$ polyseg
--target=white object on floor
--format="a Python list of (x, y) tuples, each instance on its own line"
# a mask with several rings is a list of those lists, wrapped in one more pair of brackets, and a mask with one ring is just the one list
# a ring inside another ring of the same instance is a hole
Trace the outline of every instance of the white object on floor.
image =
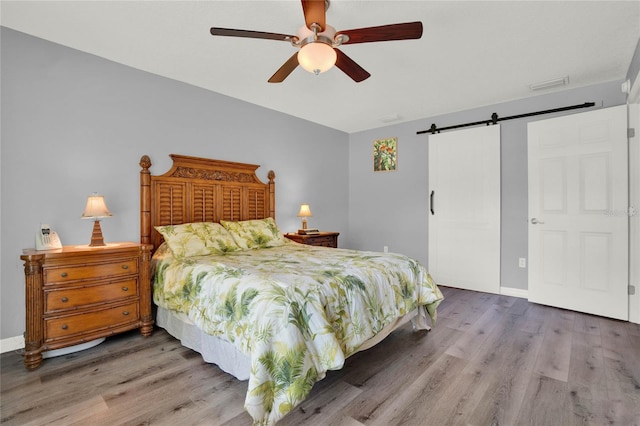
[(105, 337), (80, 344), (54, 350), (46, 351), (42, 353), (43, 359), (56, 357), (73, 353), (92, 348), (104, 342)]

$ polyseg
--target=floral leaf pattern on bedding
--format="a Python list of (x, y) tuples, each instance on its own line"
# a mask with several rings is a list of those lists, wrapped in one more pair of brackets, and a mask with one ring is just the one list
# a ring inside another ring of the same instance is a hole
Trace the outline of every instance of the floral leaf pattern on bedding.
[(230, 252), (223, 255), (174, 258), (168, 253), (157, 259), (154, 286), (154, 302), (160, 306), (185, 313), (203, 331), (231, 342), (251, 358), (251, 369), (245, 406), (256, 424), (271, 425), (305, 399), (315, 382), (323, 378), (328, 370), (341, 368), (346, 357), (356, 352), (362, 344), (396, 319), (419, 308), (427, 310), (433, 321), (442, 295), (424, 268), (413, 259), (400, 255), (308, 246), (290, 243), (278, 247)]
[(268, 412), (272, 410), (274, 402), (282, 395), (284, 400), (277, 409), (283, 414), (289, 412), (297, 403), (306, 397), (317, 379), (317, 372), (313, 368), (303, 371), (306, 348), (303, 344), (296, 347), (281, 351), (268, 351), (260, 357), (259, 361), (269, 373), (272, 379), (264, 382), (252, 390), (251, 394), (262, 398), (264, 410)]

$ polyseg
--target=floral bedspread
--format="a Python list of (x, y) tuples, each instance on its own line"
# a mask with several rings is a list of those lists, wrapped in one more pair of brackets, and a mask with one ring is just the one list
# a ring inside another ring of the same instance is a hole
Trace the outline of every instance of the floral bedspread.
[(226, 254), (175, 259), (167, 252), (157, 259), (153, 301), (159, 306), (186, 313), (194, 323), (207, 333), (231, 342), (251, 359), (251, 370), (244, 407), (254, 419), (254, 424), (272, 425), (306, 398), (315, 382), (324, 378), (327, 370), (340, 369), (348, 356), (357, 351), (358, 347), (394, 320), (420, 307), (427, 310), (433, 323), (437, 306), (444, 297), (421, 264), (403, 255), (308, 246), (291, 242), (279, 247), (231, 252)]

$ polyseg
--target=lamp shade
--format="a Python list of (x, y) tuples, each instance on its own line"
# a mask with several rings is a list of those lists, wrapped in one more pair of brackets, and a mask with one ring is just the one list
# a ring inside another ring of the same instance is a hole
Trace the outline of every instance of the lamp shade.
[(313, 216), (309, 206), (309, 204), (302, 204), (300, 207), (300, 208), (299, 212), (297, 216), (300, 217), (311, 217)]
[(88, 197), (86, 206), (84, 211), (81, 217), (83, 219), (97, 219), (112, 216), (107, 207), (103, 196), (95, 193)]

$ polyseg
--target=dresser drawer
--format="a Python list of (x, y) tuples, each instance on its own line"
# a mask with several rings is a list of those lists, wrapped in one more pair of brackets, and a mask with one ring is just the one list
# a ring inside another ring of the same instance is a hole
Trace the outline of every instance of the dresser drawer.
[(45, 319), (45, 341), (71, 336), (96, 330), (121, 325), (132, 322), (136, 322), (139, 318), (138, 305), (137, 301), (131, 303), (99, 311), (61, 317)]
[(336, 248), (335, 237), (329, 236), (324, 236), (320, 237), (315, 237), (312, 242), (307, 243), (315, 246), (332, 247)]
[(76, 266), (54, 267), (44, 269), (44, 284), (61, 283), (69, 282), (77, 280), (90, 279), (102, 277), (134, 274), (138, 274), (138, 262), (136, 258), (126, 259), (110, 263), (92, 264), (85, 264)]
[(68, 287), (68, 288), (45, 290), (45, 314), (66, 309), (76, 309), (83, 306), (99, 303), (109, 302), (138, 295), (138, 286), (137, 279), (133, 278), (128, 280), (78, 288)]
[(338, 244), (337, 245), (339, 233), (337, 232), (320, 232), (316, 234), (291, 234), (293, 233), (284, 234), (285, 237), (299, 243), (312, 246), (317, 246), (326, 247), (337, 248)]

